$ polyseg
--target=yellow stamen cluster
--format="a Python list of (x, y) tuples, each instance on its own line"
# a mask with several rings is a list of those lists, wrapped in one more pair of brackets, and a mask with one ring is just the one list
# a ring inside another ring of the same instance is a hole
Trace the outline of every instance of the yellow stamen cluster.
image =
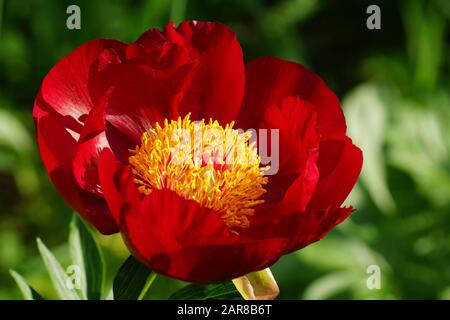
[(252, 133), (233, 129), (234, 123), (227, 124), (224, 129), (217, 121), (210, 120), (207, 124), (204, 120), (197, 122), (191, 122), (189, 114), (182, 119), (165, 121), (162, 127), (158, 122), (150, 131), (142, 133), (141, 144), (131, 151), (132, 155), (129, 159), (135, 178), (135, 182), (142, 193), (149, 194), (155, 189), (170, 189), (186, 199), (194, 200), (203, 206), (213, 209), (220, 214), (226, 225), (232, 229), (237, 227), (244, 228), (250, 227), (248, 217), (254, 214), (254, 206), (263, 202), (260, 198), (265, 191), (263, 187), (267, 182), (267, 177), (263, 177), (263, 170), (268, 168), (260, 168), (260, 159), (254, 143), (249, 142)]

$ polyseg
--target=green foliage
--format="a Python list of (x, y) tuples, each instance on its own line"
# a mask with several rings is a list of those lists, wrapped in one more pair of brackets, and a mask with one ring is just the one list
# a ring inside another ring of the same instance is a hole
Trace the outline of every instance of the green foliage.
[(43, 300), (43, 299), (26, 281), (22, 276), (13, 270), (10, 270), (10, 273), (16, 282), (25, 300)]
[(218, 299), (235, 299), (240, 298), (240, 295), (232, 282), (227, 282), (222, 284), (201, 285), (191, 284), (186, 286), (174, 293), (168, 298), (171, 300), (195, 300)]
[(113, 286), (114, 300), (131, 300), (142, 299), (141, 293), (145, 288), (148, 280), (150, 276), (150, 285), (154, 278), (150, 269), (149, 269), (143, 265), (131, 256), (127, 258), (127, 259), (122, 266), (121, 266), (114, 279)]
[(382, 212), (392, 213), (395, 209), (395, 203), (389, 190), (387, 185), (386, 174), (386, 164), (383, 156), (384, 142), (387, 124), (387, 105), (389, 97), (383, 97), (383, 91), (378, 87), (371, 84), (363, 84), (351, 90), (344, 100), (346, 119), (348, 123), (348, 131), (354, 143), (362, 149), (364, 153), (364, 165), (361, 180), (364, 184), (373, 201)]
[(80, 297), (76, 291), (69, 288), (68, 286), (69, 280), (68, 276), (65, 271), (57, 260), (54, 256), (43, 243), (38, 237), (37, 242), (38, 248), (47, 270), (53, 285), (57, 292), (60, 299), (65, 300), (80, 300)]
[(82, 272), (81, 279), (82, 288), (81, 293), (82, 296), (90, 300), (97, 300), (101, 298), (104, 278), (104, 263), (99, 248), (92, 235), (85, 223), (75, 214), (72, 219), (69, 238), (72, 260), (75, 265), (79, 266)]
[[(71, 221), (69, 241), (72, 259), (72, 264), (65, 270), (55, 257), (38, 237), (37, 243), (40, 254), (57, 295), (57, 299), (66, 300), (102, 299), (103, 295), (104, 266), (101, 252), (89, 229), (75, 213)], [(150, 288), (156, 279), (157, 275), (130, 255), (120, 267), (114, 277), (112, 290), (113, 296), (109, 298), (117, 300), (141, 300), (152, 294)], [(232, 282), (222, 284), (214, 285), (189, 285), (171, 294), (170, 299), (228, 299), (240, 297)], [(27, 282), (21, 275), (14, 270), (10, 270), (10, 274), (14, 279), (25, 300), (43, 300), (42, 296), (32, 287)]]
[[(340, 98), (345, 112), (350, 136), (363, 150), (365, 158), (362, 176), (347, 202), (358, 209), (350, 219), (320, 242), (281, 259), (272, 269), (281, 291), (280, 298), (353, 298), (366, 299), (381, 298), (420, 299), (427, 298), (450, 299), (450, 215), (450, 124), (450, 59), (448, 31), (450, 8), (448, 0), (377, 0), (382, 12), (382, 30), (370, 31), (365, 28), (365, 10), (371, 1), (256, 0), (242, 1), (151, 0), (119, 1), (66, 1), (0, 0), (0, 189), (0, 298), (36, 298), (36, 293), (16, 272), (12, 278), (8, 270), (15, 269), (46, 298), (59, 298), (58, 292), (75, 297), (61, 289), (53, 288), (44, 265), (35, 250), (35, 237), (44, 235), (55, 256), (40, 244), (48, 266), (65, 273), (61, 265), (81, 264), (86, 282), (76, 294), (81, 298), (106, 298), (116, 271), (129, 254), (118, 236), (105, 237), (90, 233), (78, 222), (72, 222), (71, 245), (66, 244), (67, 230), (72, 212), (53, 188), (40, 161), (31, 112), (34, 98), (44, 76), (57, 61), (83, 42), (102, 37), (132, 41), (150, 27), (161, 27), (170, 20), (192, 19), (221, 21), (234, 28), (241, 43), (246, 61), (259, 56), (272, 55), (304, 64), (321, 76)], [(145, 298), (167, 298), (186, 284), (158, 276)], [(73, 32), (65, 28), (66, 6), (76, 3), (82, 9), (82, 30)], [(366, 287), (367, 267), (372, 264), (379, 265), (382, 273), (381, 290), (370, 290)], [(209, 293), (207, 288), (188, 286), (184, 289)], [(66, 279), (60, 271), (60, 277), (52, 280), (59, 285)], [(101, 255), (107, 267), (102, 277)], [(95, 240), (101, 250), (100, 254), (91, 240)], [(75, 224), (80, 229), (73, 234)]]

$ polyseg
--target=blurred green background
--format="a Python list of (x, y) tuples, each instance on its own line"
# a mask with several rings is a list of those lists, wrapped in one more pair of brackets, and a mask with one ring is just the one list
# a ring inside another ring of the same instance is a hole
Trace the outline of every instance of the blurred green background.
[[(322, 241), (283, 258), (272, 268), (281, 288), (280, 299), (333, 299), (338, 298), (377, 299), (450, 299), (450, 121), (449, 34), (450, 0), (365, 1), (299, 0), (198, 1), (130, 0), (100, 1), (0, 0), (0, 299), (22, 298), (7, 270), (16, 268), (45, 297), (56, 297), (37, 251), (35, 239), (40, 236), (63, 263), (68, 261), (67, 239), (71, 210), (59, 197), (49, 181), (40, 161), (31, 114), (34, 98), (45, 75), (57, 61), (83, 42), (103, 37), (131, 42), (149, 27), (161, 27), (171, 19), (177, 23), (184, 19), (221, 21), (232, 27), (237, 33), (247, 61), (258, 56), (271, 55), (302, 63), (320, 75), (341, 99), (347, 118), (349, 134), (364, 151), (364, 166), (361, 178), (347, 201), (358, 208), (357, 212)], [(96, 236), (103, 247), (109, 280), (126, 257), (127, 252), (118, 236)], [(66, 25), (66, 7), (77, 3), (81, 8), (81, 30), (67, 30)], [(381, 7), (381, 30), (368, 30), (366, 9), (372, 3)], [(160, 276), (156, 284), (158, 293), (152, 298), (163, 298), (183, 284)], [(369, 265), (379, 265), (381, 272), (381, 289), (369, 290), (366, 284)]]

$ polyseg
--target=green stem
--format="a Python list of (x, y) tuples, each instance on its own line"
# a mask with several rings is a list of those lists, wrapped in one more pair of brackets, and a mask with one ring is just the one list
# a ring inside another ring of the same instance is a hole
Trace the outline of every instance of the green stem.
[(143, 300), (143, 299), (156, 278), (157, 274), (153, 272), (151, 272), (147, 278), (146, 282), (143, 289), (142, 290), (137, 300)]

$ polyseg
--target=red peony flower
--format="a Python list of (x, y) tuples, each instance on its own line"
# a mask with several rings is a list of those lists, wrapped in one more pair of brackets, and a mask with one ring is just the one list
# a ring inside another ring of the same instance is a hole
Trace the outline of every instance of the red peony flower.
[[(273, 58), (259, 58), (244, 65), (242, 51), (234, 33), (223, 24), (188, 21), (176, 28), (169, 23), (163, 31), (149, 30), (131, 45), (112, 40), (96, 40), (80, 46), (58, 63), (45, 78), (35, 102), (34, 114), (42, 159), (52, 181), (65, 200), (87, 220), (104, 234), (120, 231), (132, 254), (156, 272), (187, 281), (198, 283), (222, 282), (268, 267), (277, 261), (279, 257), (321, 239), (331, 229), (350, 215), (354, 209), (341, 206), (357, 180), (362, 166), (362, 153), (346, 135), (345, 119), (337, 97), (317, 75), (298, 64)], [(267, 151), (274, 160), (269, 170), (261, 151)], [(269, 146), (264, 146), (264, 138), (252, 143), (252, 138), (265, 136)]]

